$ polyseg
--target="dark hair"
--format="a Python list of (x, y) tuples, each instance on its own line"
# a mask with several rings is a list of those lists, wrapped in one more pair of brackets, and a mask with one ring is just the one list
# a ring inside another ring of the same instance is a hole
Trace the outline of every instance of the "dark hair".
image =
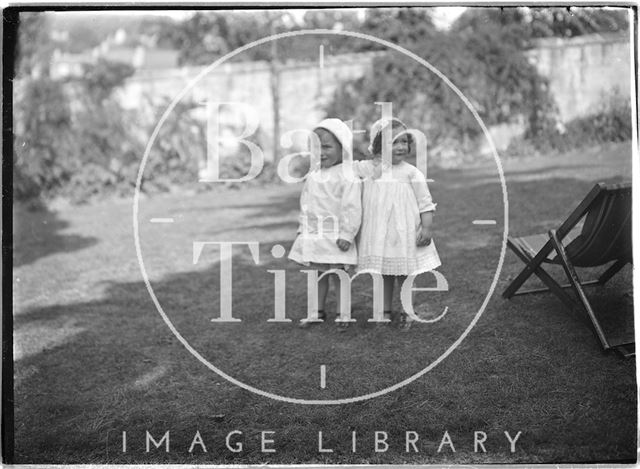
[[(372, 146), (372, 153), (375, 155), (380, 154), (382, 149), (382, 131), (379, 131), (373, 141)], [(409, 133), (407, 133), (409, 147), (409, 151), (411, 151), (411, 146), (414, 142), (413, 136)], [(404, 127), (400, 122), (396, 121), (392, 121), (392, 129), (401, 127), (404, 128)]]
[(327, 129), (323, 127), (318, 127), (313, 130), (314, 133), (317, 133), (318, 130), (322, 130), (329, 134), (332, 137), (339, 148), (340, 149), (339, 153), (339, 157), (333, 165), (334, 166), (339, 164), (343, 162), (343, 149), (342, 145), (340, 141), (334, 133)]

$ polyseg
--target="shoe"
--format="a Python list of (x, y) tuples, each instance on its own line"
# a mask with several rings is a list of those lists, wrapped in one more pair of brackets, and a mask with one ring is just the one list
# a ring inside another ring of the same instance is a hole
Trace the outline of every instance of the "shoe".
[(407, 331), (411, 328), (412, 322), (406, 313), (401, 313), (398, 320), (398, 328), (401, 332), (405, 332)]
[(393, 312), (391, 311), (384, 311), (383, 313), (383, 317), (384, 319), (388, 319), (391, 321), (387, 322), (376, 322), (375, 325), (376, 328), (386, 328), (390, 326), (392, 324), (393, 320)]
[(348, 330), (350, 323), (350, 322), (336, 320), (335, 324), (338, 331), (339, 332), (345, 332)]
[(306, 320), (306, 318), (302, 320), (298, 327), (302, 329), (306, 329), (312, 327), (312, 326), (322, 324), (325, 319), (326, 319), (326, 314), (323, 310), (319, 310), (318, 313), (318, 318), (323, 322), (316, 321), (310, 321)]

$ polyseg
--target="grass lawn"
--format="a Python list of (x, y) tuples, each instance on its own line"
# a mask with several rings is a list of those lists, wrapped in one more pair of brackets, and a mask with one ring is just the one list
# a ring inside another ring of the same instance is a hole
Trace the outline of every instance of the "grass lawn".
[[(221, 378), (196, 359), (174, 336), (156, 310), (142, 279), (134, 246), (130, 199), (44, 212), (14, 211), (14, 263), (15, 463), (215, 463), (219, 464), (258, 463), (550, 463), (628, 461), (636, 459), (636, 390), (634, 361), (603, 353), (594, 335), (566, 312), (562, 302), (547, 294), (504, 301), (499, 294), (522, 267), (514, 255), (507, 251), (494, 295), (464, 341), (431, 371), (402, 388), (373, 399), (342, 405), (300, 405), (260, 397)], [(276, 243), (290, 249), (297, 225), (299, 184), (191, 195), (175, 194), (144, 198), (140, 205), (140, 247), (152, 287), (172, 324), (202, 357), (234, 378), (267, 392), (299, 399), (341, 399), (379, 391), (408, 378), (442, 355), (467, 328), (490, 290), (499, 261), (504, 225), (501, 190), (494, 164), (465, 169), (431, 171), (431, 191), (438, 204), (434, 236), (450, 291), (415, 294), (416, 303), (427, 304), (435, 314), (448, 306), (449, 313), (437, 323), (416, 325), (405, 335), (392, 328), (376, 328), (366, 322), (371, 313), (371, 285), (366, 277), (353, 281), (353, 325), (343, 334), (330, 323), (303, 330), (295, 326), (306, 313), (306, 277), (294, 263), (270, 255)], [(548, 158), (505, 161), (511, 235), (534, 234), (557, 226), (597, 181), (616, 182), (630, 179), (631, 146), (624, 143)], [(233, 314), (240, 323), (211, 323), (219, 314), (220, 258), (216, 247), (207, 246), (197, 264), (193, 263), (193, 241), (258, 241), (260, 263), (256, 265), (247, 247), (233, 248)], [(606, 324), (613, 327), (615, 318), (632, 327), (632, 270), (629, 266), (606, 286), (587, 291)], [(287, 323), (266, 322), (274, 313), (273, 271), (285, 271)], [(147, 430), (157, 442), (169, 430), (170, 451), (144, 447)], [(375, 452), (375, 431), (387, 432), (388, 451)], [(474, 432), (486, 433), (485, 450), (474, 451)], [(243, 442), (242, 451), (232, 452), (225, 446), (225, 437), (234, 430), (230, 443)], [(406, 452), (406, 431), (418, 434), (416, 445)], [(149, 224), (153, 217), (173, 217), (173, 224)], [(276, 452), (261, 451), (262, 431), (265, 435)], [(522, 431), (512, 453), (504, 431), (512, 437)], [(318, 431), (323, 433), (323, 447), (334, 452), (318, 452)], [(476, 219), (495, 219), (497, 225), (474, 225)], [(429, 274), (416, 280), (422, 287), (434, 282)], [(320, 388), (320, 366), (326, 369), (326, 388)], [(191, 446), (197, 431), (204, 445)], [(123, 453), (122, 432), (127, 432), (127, 451)], [(452, 444), (440, 445), (447, 431)], [(354, 431), (357, 451), (351, 450)]]

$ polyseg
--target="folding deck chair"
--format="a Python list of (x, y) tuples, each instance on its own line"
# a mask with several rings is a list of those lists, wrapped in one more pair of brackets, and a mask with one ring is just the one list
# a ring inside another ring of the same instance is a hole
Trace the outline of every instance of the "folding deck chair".
[[(590, 325), (605, 351), (614, 348), (627, 357), (635, 354), (635, 346), (632, 332), (626, 337), (607, 337), (584, 291), (583, 286), (596, 284), (603, 285), (628, 263), (632, 263), (631, 206), (631, 184), (606, 185), (600, 182), (589, 192), (585, 198), (557, 230), (551, 230), (547, 233), (517, 238), (508, 237), (508, 246), (526, 265), (522, 271), (510, 284), (503, 293), (503, 297), (508, 299), (516, 295), (550, 291), (554, 293), (572, 310), (585, 313), (589, 317), (585, 322)], [(601, 266), (613, 262), (596, 280), (581, 282), (574, 267), (596, 267)], [(568, 284), (560, 286), (543, 268), (543, 263), (558, 264), (562, 266), (569, 280)], [(533, 273), (548, 287), (517, 292), (523, 284)], [(571, 231), (584, 217), (584, 222), (581, 232), (576, 237)], [(580, 302), (577, 302), (563, 289), (572, 288)]]

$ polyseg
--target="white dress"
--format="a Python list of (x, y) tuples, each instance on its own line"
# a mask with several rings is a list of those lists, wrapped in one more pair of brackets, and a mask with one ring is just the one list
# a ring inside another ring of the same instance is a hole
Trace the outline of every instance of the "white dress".
[[(301, 208), (298, 233), (289, 254), (289, 258), (304, 265), (312, 263), (323, 264), (357, 265), (357, 253), (355, 237), (360, 227), (362, 215), (361, 192), (361, 181), (355, 177), (346, 177), (341, 164), (324, 169), (320, 169), (310, 172), (307, 177), (301, 195)], [(347, 251), (341, 251), (335, 242), (340, 238), (352, 243)]]
[(373, 271), (385, 275), (415, 275), (438, 268), (441, 263), (433, 240), (428, 246), (416, 247), (417, 234), (421, 224), (420, 213), (434, 211), (436, 206), (433, 202), (424, 176), (414, 165), (404, 162), (391, 166), (389, 176), (382, 177), (382, 164), (378, 161), (366, 160), (353, 163), (357, 174), (364, 179), (363, 196), (363, 217), (358, 246), (358, 271)]

